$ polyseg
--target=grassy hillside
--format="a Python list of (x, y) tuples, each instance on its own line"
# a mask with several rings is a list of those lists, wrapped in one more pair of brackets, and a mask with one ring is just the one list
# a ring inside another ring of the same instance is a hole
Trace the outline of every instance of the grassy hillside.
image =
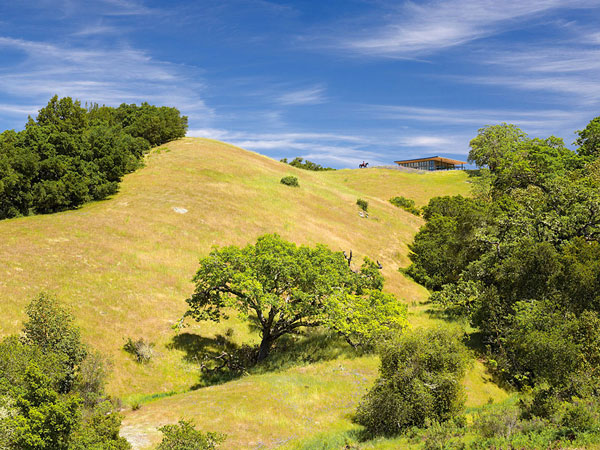
[[(287, 439), (295, 439), (334, 427), (348, 427), (347, 415), (377, 373), (377, 360), (372, 357), (338, 360), (282, 372), (251, 376), (223, 385), (187, 392), (198, 380), (197, 365), (185, 358), (190, 347), (177, 338), (172, 326), (186, 309), (185, 299), (192, 291), (191, 279), (196, 270), (198, 259), (216, 245), (249, 243), (261, 234), (275, 232), (300, 244), (326, 243), (335, 250), (353, 250), (357, 264), (366, 255), (383, 263), (387, 289), (411, 306), (411, 322), (418, 326), (432, 321), (425, 312), (426, 290), (403, 277), (396, 269), (407, 264), (407, 245), (423, 221), (388, 203), (390, 196), (405, 195), (421, 205), (434, 195), (468, 194), (467, 174), (460, 172), (418, 174), (386, 169), (343, 170), (332, 172), (306, 172), (223, 143), (203, 139), (185, 138), (154, 150), (147, 158), (146, 167), (126, 177), (119, 193), (109, 200), (88, 204), (77, 211), (0, 221), (0, 335), (17, 332), (24, 317), (24, 306), (41, 290), (52, 292), (71, 307), (86, 341), (109, 356), (114, 366), (108, 390), (130, 402), (175, 392), (179, 394), (149, 402), (127, 417), (124, 430), (144, 447), (157, 439), (156, 426), (182, 417), (195, 419), (205, 428), (230, 434), (226, 448), (272, 448)], [(226, 324), (194, 323), (184, 332), (200, 340), (232, 328), (237, 342), (256, 339), (241, 322), (232, 319)], [(485, 379), (481, 366), (477, 365), (467, 378), (471, 404), (484, 403), (488, 397), (501, 398), (504, 394)], [(122, 348), (127, 338), (145, 337), (156, 344), (157, 355), (149, 365), (138, 365)], [(290, 173), (300, 178), (300, 189), (280, 185), (279, 178)], [(369, 200), (369, 218), (360, 218), (355, 201), (359, 197)]]

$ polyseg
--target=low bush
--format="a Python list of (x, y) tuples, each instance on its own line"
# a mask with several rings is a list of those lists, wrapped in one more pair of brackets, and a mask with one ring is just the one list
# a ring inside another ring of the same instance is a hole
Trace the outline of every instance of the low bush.
[(194, 423), (190, 421), (180, 420), (178, 424), (174, 425), (166, 425), (158, 429), (164, 434), (163, 439), (157, 447), (157, 450), (214, 450), (218, 449), (219, 445), (225, 440), (226, 436), (222, 434), (210, 432), (204, 433), (195, 429)]
[(397, 207), (399, 207), (417, 216), (421, 216), (421, 210), (415, 206), (414, 200), (401, 196), (397, 196), (390, 199), (390, 203)]
[(359, 207), (361, 209), (364, 211), (367, 211), (368, 207), (368, 203), (366, 200), (362, 199), (358, 198), (360, 199), (357, 199), (356, 203)]
[(479, 435), (485, 438), (498, 438), (509, 439), (515, 434), (520, 432), (522, 428), (521, 421), (519, 420), (520, 412), (518, 407), (514, 406), (498, 407), (490, 406), (475, 416), (473, 427), (477, 431)]
[(126, 344), (124, 346), (124, 350), (131, 354), (135, 357), (137, 362), (142, 363), (148, 363), (154, 356), (154, 344), (145, 340), (146, 339), (140, 338), (135, 341), (128, 337)]
[(297, 187), (299, 186), (299, 183), (297, 177), (293, 176), (286, 176), (282, 178), (281, 177), (280, 183), (288, 186)]
[(469, 354), (457, 333), (443, 328), (427, 330), (419, 330), (402, 336), (394, 342), (386, 343), (381, 350), (381, 360), (380, 375), (374, 386), (360, 402), (355, 418), (356, 422), (364, 426), (369, 434), (375, 436), (379, 435), (390, 436), (396, 435), (411, 427), (423, 427), (429, 422), (443, 422), (458, 416), (464, 408), (465, 394), (461, 382), (469, 362)]
[(571, 438), (575, 437), (580, 433), (584, 433), (596, 430), (596, 431), (600, 431), (600, 424), (597, 418), (589, 407), (582, 402), (575, 402), (568, 405), (561, 421), (564, 434)]

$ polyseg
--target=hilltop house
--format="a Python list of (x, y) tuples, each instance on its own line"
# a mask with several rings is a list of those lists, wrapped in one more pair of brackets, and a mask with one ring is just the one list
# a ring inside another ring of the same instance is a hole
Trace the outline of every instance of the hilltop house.
[(437, 170), (445, 170), (464, 169), (464, 165), (468, 163), (466, 162), (452, 159), (438, 156), (431, 157), (421, 158), (407, 160), (393, 161), (397, 164), (401, 166), (415, 169), (432, 171)]

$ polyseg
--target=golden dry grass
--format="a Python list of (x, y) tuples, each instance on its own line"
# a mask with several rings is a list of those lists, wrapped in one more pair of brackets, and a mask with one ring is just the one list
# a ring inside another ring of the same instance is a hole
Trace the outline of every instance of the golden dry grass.
[[(114, 365), (108, 391), (129, 401), (150, 394), (187, 391), (197, 380), (197, 366), (183, 360), (184, 353), (169, 346), (176, 332), (171, 328), (187, 308), (184, 300), (193, 290), (191, 279), (197, 268), (197, 261), (214, 246), (248, 244), (264, 233), (274, 232), (300, 244), (324, 243), (336, 250), (353, 250), (357, 264), (365, 255), (382, 262), (387, 289), (411, 306), (411, 321), (415, 326), (430, 324), (432, 320), (424, 313), (427, 290), (402, 276), (397, 269), (408, 264), (408, 246), (423, 220), (389, 204), (388, 199), (399, 194), (414, 199), (421, 206), (432, 196), (470, 193), (465, 172), (419, 174), (387, 169), (343, 170), (332, 172), (307, 172), (221, 142), (187, 137), (152, 151), (143, 168), (125, 177), (119, 193), (109, 200), (89, 204), (76, 211), (0, 221), (0, 336), (17, 332), (24, 318), (24, 306), (42, 290), (52, 292), (69, 305), (87, 342), (110, 357)], [(352, 367), (371, 383), (378, 369), (372, 357), (343, 360), (261, 376), (152, 401), (127, 417), (126, 427), (148, 430), (148, 443), (157, 438), (156, 426), (184, 417), (194, 418), (230, 435), (226, 448), (252, 448), (250, 438), (264, 441), (267, 449), (291, 434), (299, 436), (315, 431), (294, 415), (294, 408), (304, 408), (304, 383), (320, 393), (305, 404), (321, 428), (347, 422), (344, 416), (356, 399), (345, 375), (334, 372), (336, 366)], [(127, 337), (145, 337), (156, 344), (157, 355), (149, 365), (138, 365), (122, 348)], [(232, 327), (239, 342), (256, 339), (241, 322), (233, 318), (225, 324), (194, 323), (185, 331), (208, 337)], [(484, 385), (482, 367), (476, 367), (467, 380), (472, 405), (503, 394), (495, 387)], [(252, 392), (259, 396), (292, 395), (296, 405), (278, 419), (271, 417), (268, 409), (259, 409)], [(326, 413), (318, 412), (317, 404), (333, 402), (346, 391), (344, 406)], [(369, 200), (369, 218), (360, 218), (355, 201), (359, 197)], [(297, 176), (301, 187), (292, 188), (279, 184), (280, 177), (290, 174)], [(216, 415), (220, 404), (234, 405), (226, 414)], [(245, 399), (239, 398), (237, 389), (248, 390)], [(210, 410), (214, 421), (207, 421), (205, 412)], [(173, 208), (186, 208), (186, 214), (176, 213)], [(269, 416), (274, 425), (264, 427)], [(332, 372), (323, 379), (324, 370)]]

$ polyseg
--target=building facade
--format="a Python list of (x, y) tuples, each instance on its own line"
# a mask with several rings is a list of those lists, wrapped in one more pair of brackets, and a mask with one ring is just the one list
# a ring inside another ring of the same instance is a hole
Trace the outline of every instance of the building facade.
[(395, 161), (395, 163), (403, 167), (411, 168), (421, 170), (433, 171), (438, 170), (454, 170), (458, 169), (462, 170), (467, 162), (437, 156), (432, 157), (405, 160)]

